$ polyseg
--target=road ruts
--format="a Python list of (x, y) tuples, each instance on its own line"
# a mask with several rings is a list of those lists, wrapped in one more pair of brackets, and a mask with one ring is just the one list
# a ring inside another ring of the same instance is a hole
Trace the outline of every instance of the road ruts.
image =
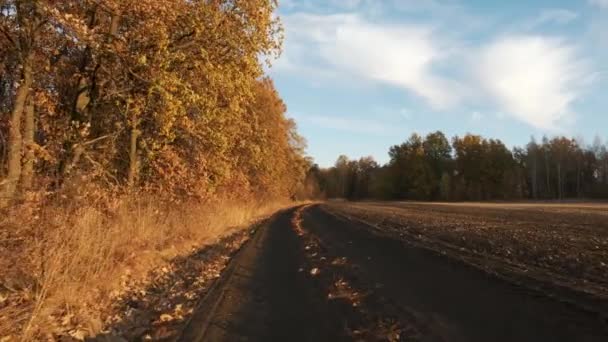
[(206, 297), (189, 323), (179, 340), (184, 341), (334, 341), (342, 339), (334, 332), (338, 329), (330, 327), (324, 313), (324, 298), (320, 298), (309, 278), (300, 269), (304, 262), (302, 241), (291, 227), (291, 221), (295, 208), (278, 214), (258, 230), (254, 236), (235, 257), (218, 284)]
[[(322, 276), (312, 277), (308, 271), (311, 266), (308, 243), (312, 240), (319, 241), (318, 249), (330, 258), (340, 258), (349, 262), (353, 274), (347, 275), (366, 287), (360, 292), (388, 301), (394, 312), (407, 312), (416, 324), (420, 324), (428, 334), (419, 336), (418, 340), (433, 341), (608, 341), (608, 327), (606, 321), (591, 313), (581, 311), (573, 307), (495, 278), (466, 265), (422, 248), (375, 233), (366, 225), (335, 216), (324, 210), (322, 204), (300, 209), (298, 224), (294, 230), (294, 218), (297, 208), (278, 214), (259, 230), (233, 260), (218, 282), (203, 301), (181, 336), (181, 341), (331, 341), (354, 340), (353, 335), (345, 334), (345, 318), (339, 316), (319, 278), (332, 279), (342, 275), (332, 275), (333, 270), (320, 264)], [(377, 315), (366, 315), (360, 317), (382, 317), (383, 313), (378, 311)], [(374, 310), (383, 311), (383, 306), (373, 306)]]
[(604, 318), (511, 284), (456, 261), (428, 250), (389, 237), (377, 235), (369, 226), (336, 216), (325, 211), (322, 206), (315, 206), (303, 215), (303, 227), (319, 237), (331, 251), (342, 255), (358, 266), (359, 275), (373, 284), (380, 284), (376, 289), (395, 304), (412, 313), (436, 333), (451, 341), (608, 341), (608, 324)]

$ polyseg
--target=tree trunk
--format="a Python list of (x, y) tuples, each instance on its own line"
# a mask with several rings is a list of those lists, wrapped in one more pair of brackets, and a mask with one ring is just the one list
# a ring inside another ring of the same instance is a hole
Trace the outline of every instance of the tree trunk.
[(560, 200), (562, 199), (562, 167), (561, 163), (558, 163), (557, 166), (557, 195)]
[[(79, 71), (80, 76), (77, 85), (76, 97), (74, 101), (74, 106), (73, 110), (76, 115), (77, 113), (79, 121), (85, 121), (90, 122), (90, 118), (88, 115), (88, 107), (91, 101), (91, 96), (93, 83), (94, 73), (96, 69), (92, 71), (87, 69), (87, 67), (92, 60), (91, 55), (91, 47), (87, 45), (83, 52), (80, 62)], [(95, 5), (87, 12), (88, 18), (87, 26), (90, 30), (94, 28), (97, 20), (97, 5)]]
[(35, 155), (34, 151), (35, 145), (34, 137), (35, 133), (35, 112), (34, 99), (30, 95), (24, 114), (23, 146), (24, 150), (23, 167), (21, 177), (21, 190), (30, 190), (33, 182), (33, 172), (35, 159)]
[(604, 157), (604, 183), (607, 184), (608, 184), (608, 157)]
[(85, 150), (83, 146), (79, 144), (75, 144), (71, 147), (72, 155), (68, 162), (67, 161), (64, 167), (63, 166), (62, 175), (62, 181), (63, 181), (67, 180), (71, 173), (73, 169), (78, 163), (79, 162), (81, 157)]
[(545, 153), (545, 165), (546, 183), (547, 189), (546, 189), (548, 197), (549, 198), (551, 198), (552, 197), (552, 193), (550, 183), (550, 174), (549, 155), (548, 157), (546, 150)]
[[(87, 46), (81, 61), (80, 72), (82, 75), (79, 80), (76, 100), (74, 109), (76, 113), (80, 115), (81, 119), (86, 118), (87, 121), (91, 121), (89, 110), (89, 106), (93, 99), (93, 92), (95, 85), (94, 78), (95, 80), (97, 71), (101, 64), (99, 61), (87, 74), (87, 65), (93, 60), (90, 55), (91, 48)], [(118, 33), (121, 16), (117, 12), (111, 15), (110, 26), (108, 30), (108, 42), (111, 43)], [(95, 27), (97, 20), (97, 7), (95, 6), (90, 12), (88, 26), (91, 29)]]
[(537, 199), (538, 198), (538, 194), (537, 173), (537, 158), (536, 154), (534, 154), (533, 159), (533, 164), (532, 185), (533, 199)]
[(138, 168), (139, 170), (138, 164), (137, 141), (141, 132), (135, 128), (131, 130), (129, 157), (128, 185), (131, 187), (134, 185), (138, 175)]
[(5, 207), (13, 200), (16, 194), (22, 169), (21, 161), (22, 149), (21, 121), (32, 82), (31, 53), (25, 59), (22, 66), (22, 76), (20, 84), (17, 89), (15, 100), (11, 114), (10, 120), (8, 153), (7, 172), (7, 177), (2, 183), (2, 188), (0, 194), (0, 207)]
[(577, 186), (576, 184), (577, 190), (577, 197), (581, 198), (581, 170), (580, 161), (577, 161)]
[(111, 20), (109, 32), (109, 37), (108, 39), (110, 43), (112, 42), (114, 38), (118, 35), (118, 33), (121, 17), (120, 13), (115, 13), (111, 15)]

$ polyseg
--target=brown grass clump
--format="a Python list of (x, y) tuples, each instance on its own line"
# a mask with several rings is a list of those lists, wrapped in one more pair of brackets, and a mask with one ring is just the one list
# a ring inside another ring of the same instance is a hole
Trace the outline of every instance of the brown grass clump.
[[(62, 204), (42, 205), (23, 204), (9, 209), (0, 218), (0, 323), (0, 340), (27, 340), (49, 338), (67, 333), (78, 339), (93, 335), (102, 330), (107, 317), (111, 312), (112, 301), (126, 291), (123, 287), (134, 279), (145, 279), (151, 270), (161, 267), (176, 257), (182, 256), (252, 223), (258, 218), (269, 215), (288, 203), (264, 203), (233, 201), (217, 201), (213, 203), (185, 203), (169, 205), (150, 198), (130, 195), (97, 202), (92, 205), (77, 201)], [(72, 327), (79, 327), (77, 334), (69, 332)], [(29, 203), (45, 203), (39, 199), (32, 199)]]

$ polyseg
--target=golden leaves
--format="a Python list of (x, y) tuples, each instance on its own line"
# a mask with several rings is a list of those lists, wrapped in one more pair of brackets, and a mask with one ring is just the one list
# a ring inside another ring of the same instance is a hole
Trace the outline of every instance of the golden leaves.
[[(59, 1), (41, 0), (39, 16), (46, 20), (36, 50), (36, 108), (39, 113), (38, 129), (45, 138), (36, 156), (54, 163), (43, 166), (50, 169), (70, 165), (71, 175), (79, 169), (86, 174), (93, 165), (95, 169), (106, 168), (101, 174), (125, 182), (127, 173), (137, 169), (139, 185), (169, 194), (208, 195), (211, 188), (239, 186), (248, 191), (288, 196), (300, 181), (304, 167), (295, 127), (284, 117), (285, 107), (269, 80), (258, 80), (263, 74), (263, 59), (280, 51), (280, 22), (272, 15), (278, 3), (272, 0), (223, 0), (211, 1), (151, 0)], [(130, 138), (134, 130), (140, 132), (133, 143)], [(76, 147), (87, 149), (77, 153)]]

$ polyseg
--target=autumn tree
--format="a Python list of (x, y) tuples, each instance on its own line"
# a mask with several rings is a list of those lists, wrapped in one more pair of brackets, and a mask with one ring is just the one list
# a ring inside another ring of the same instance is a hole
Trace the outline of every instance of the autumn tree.
[(0, 53), (3, 58), (0, 74), (2, 120), (0, 126), (3, 150), (1, 190), (4, 205), (15, 198), (19, 191), (31, 188), (85, 192), (87, 186), (151, 191), (174, 199), (191, 197), (208, 198), (223, 190), (239, 187), (241, 195), (292, 196), (300, 186), (310, 163), (304, 160), (304, 141), (297, 133), (295, 123), (284, 116), (286, 109), (270, 80), (264, 77), (264, 67), (280, 50), (282, 36), (280, 24), (274, 13), (278, 4), (273, 0), (230, 0), (196, 1), (121, 0), (95, 1), (5, 0), (0, 3)]
[[(29, 149), (33, 139), (34, 102), (35, 96), (33, 90), (36, 61), (40, 52), (40, 43), (47, 20), (39, 1), (15, 1), (1, 1), (0, 6), (0, 30), (2, 34), (2, 48), (3, 62), (1, 75), (8, 81), (3, 84), (6, 103), (10, 103), (7, 108), (10, 115), (7, 121), (8, 131), (6, 142), (7, 149), (6, 176), (0, 183), (0, 207), (5, 206), (16, 194), (22, 174), (22, 157), (25, 148)], [(26, 153), (27, 159), (24, 177), (28, 187), (31, 182), (31, 153)], [(25, 127), (22, 127), (22, 121), (25, 117)]]
[(319, 189), (326, 197), (335, 198), (341, 198), (353, 200), (368, 198), (374, 195), (376, 188), (377, 173), (379, 172), (379, 165), (371, 156), (363, 157), (357, 160), (352, 160), (344, 155), (340, 155), (332, 168), (320, 169), (317, 174), (319, 181)]
[(294, 121), (285, 117), (286, 107), (275, 89), (272, 80), (265, 78), (257, 83), (254, 100), (249, 107), (248, 114), (248, 120), (242, 120), (239, 125), (241, 125), (239, 141), (243, 143), (235, 146), (234, 155), (238, 156), (237, 170), (242, 170), (249, 186), (256, 194), (283, 197), (293, 195), (300, 185), (299, 181), (306, 178), (306, 173), (310, 162), (303, 158), (305, 142), (297, 133)]
[(522, 161), (527, 168), (529, 172), (528, 176), (530, 180), (529, 185), (531, 191), (530, 196), (534, 199), (538, 199), (540, 194), (539, 187), (542, 182), (539, 178), (540, 176), (540, 170), (542, 162), (541, 150), (533, 136), (530, 141), (526, 146), (526, 150), (524, 155), (522, 152)]
[(424, 138), (414, 133), (402, 144), (392, 146), (389, 150), (390, 161), (385, 165), (374, 165), (369, 172), (361, 172), (362, 160), (354, 161), (345, 156), (340, 156), (334, 167), (324, 170), (321, 182), (329, 197), (340, 197), (354, 199), (369, 198), (392, 199), (441, 200), (483, 200), (532, 198), (559, 199), (578, 197), (608, 197), (607, 173), (608, 155), (606, 148), (597, 138), (592, 146), (586, 148), (581, 138), (575, 139), (556, 137), (551, 140), (545, 137), (538, 144), (534, 138), (523, 148), (515, 146), (511, 150), (499, 139), (488, 139), (478, 135), (469, 134), (453, 137), (451, 146), (444, 134), (438, 131), (429, 134)]
[(438, 199), (441, 197), (448, 197), (447, 190), (446, 180), (452, 173), (452, 148), (446, 136), (440, 131), (436, 131), (436, 132), (428, 134), (425, 138), (423, 145), (425, 160), (431, 171), (430, 180), (432, 188), (430, 198), (433, 199)]

